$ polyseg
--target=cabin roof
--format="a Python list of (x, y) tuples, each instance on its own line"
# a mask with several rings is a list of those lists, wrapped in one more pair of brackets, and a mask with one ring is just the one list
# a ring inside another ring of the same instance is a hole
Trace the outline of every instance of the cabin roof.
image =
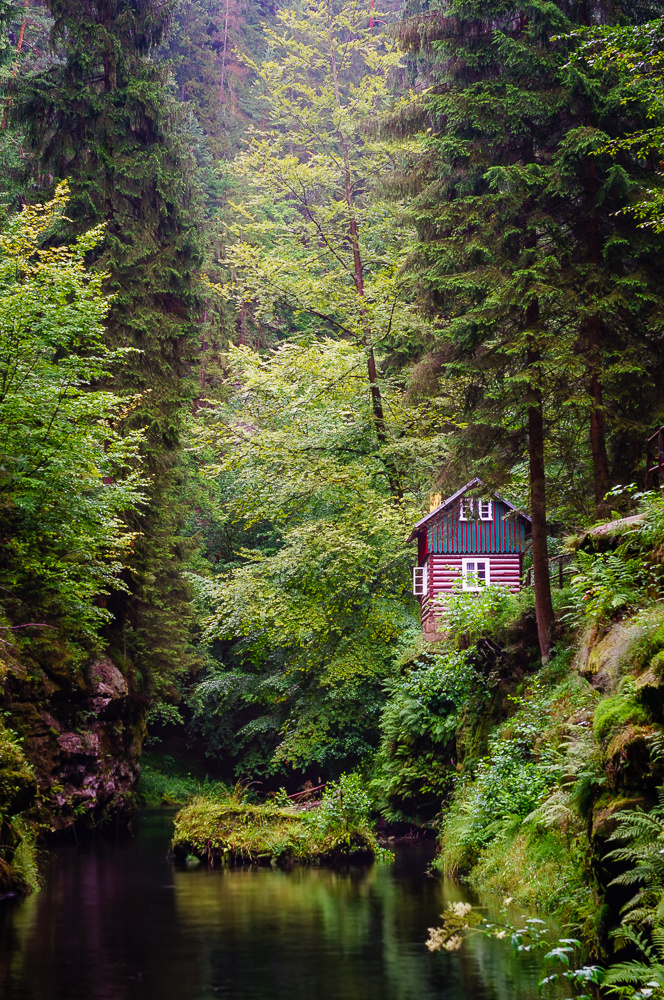
[[(422, 529), (426, 527), (428, 523), (462, 496), (469, 490), (477, 486), (484, 486), (483, 482), (479, 477), (475, 477), (416, 523), (406, 541), (409, 542), (414, 540)], [(531, 522), (531, 518), (516, 509), (517, 508), (504, 498), (496, 493), (491, 494), (492, 499), (497, 500), (503, 503), (520, 517), (529, 523)]]

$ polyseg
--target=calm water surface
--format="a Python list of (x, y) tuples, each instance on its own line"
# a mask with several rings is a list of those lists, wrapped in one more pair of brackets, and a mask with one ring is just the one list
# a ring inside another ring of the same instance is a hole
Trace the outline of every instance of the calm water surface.
[(178, 870), (166, 859), (171, 817), (150, 812), (141, 818), (134, 840), (58, 849), (51, 861), (44, 890), (28, 900), (0, 903), (0, 997), (4, 1000), (353, 1000), (531, 1000), (537, 996), (537, 969), (531, 958), (517, 959), (503, 943), (478, 939), (459, 953), (430, 955), (422, 942), (447, 901), (463, 898), (462, 891), (425, 875), (434, 848), (429, 843), (399, 848), (395, 865), (344, 872), (321, 869), (270, 870)]

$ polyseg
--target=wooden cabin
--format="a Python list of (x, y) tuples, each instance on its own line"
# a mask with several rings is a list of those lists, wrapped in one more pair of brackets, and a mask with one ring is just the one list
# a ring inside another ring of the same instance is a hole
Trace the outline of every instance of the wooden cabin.
[(418, 563), (413, 569), (413, 593), (420, 598), (422, 622), (425, 632), (431, 634), (436, 632), (434, 599), (442, 595), (460, 590), (478, 592), (486, 585), (502, 585), (514, 591), (521, 589), (523, 552), (530, 529), (530, 519), (516, 510), (510, 503), (497, 495), (482, 496), (482, 481), (476, 477), (446, 500), (436, 506), (414, 526), (407, 541), (418, 541)]

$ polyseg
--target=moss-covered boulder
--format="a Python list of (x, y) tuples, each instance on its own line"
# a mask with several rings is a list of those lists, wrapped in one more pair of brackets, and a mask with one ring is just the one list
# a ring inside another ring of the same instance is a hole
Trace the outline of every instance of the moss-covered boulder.
[(374, 833), (366, 822), (333, 824), (317, 823), (315, 815), (292, 806), (283, 807), (269, 803), (258, 805), (235, 801), (231, 797), (221, 800), (199, 795), (176, 815), (172, 847), (177, 858), (184, 859), (191, 855), (210, 864), (219, 861), (261, 864), (280, 863), (301, 863), (310, 864), (338, 861), (373, 861), (379, 850)]

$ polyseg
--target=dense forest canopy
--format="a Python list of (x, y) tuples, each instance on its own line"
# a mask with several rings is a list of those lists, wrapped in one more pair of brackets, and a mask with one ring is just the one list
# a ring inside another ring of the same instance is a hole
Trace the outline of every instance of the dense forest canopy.
[[(443, 855), (449, 871), (480, 870), (493, 886), (496, 843), (525, 844), (547, 864), (566, 836), (588, 846), (588, 810), (609, 792), (634, 802), (634, 767), (646, 771), (650, 806), (661, 781), (661, 621), (662, 483), (646, 472), (647, 439), (664, 423), (663, 26), (657, 2), (590, 0), (277, 0), (0, 0), (1, 192), (0, 276), (1, 610), (7, 677), (52, 670), (70, 693), (90, 683), (87, 670), (102, 657), (128, 690), (136, 755), (145, 735), (185, 743), (224, 781), (256, 780), (264, 792), (322, 782), (359, 769), (388, 820), (434, 824), (444, 801)], [(492, 585), (477, 595), (456, 594), (439, 610), (444, 637), (425, 643), (409, 572), (417, 557), (405, 539), (424, 513), (476, 477), (484, 484), (474, 492), (503, 495), (533, 525), (519, 594)], [(640, 676), (591, 683), (572, 656), (635, 615)], [(565, 847), (571, 895), (550, 895), (605, 946), (608, 924), (591, 928), (580, 863)], [(86, 812), (74, 792), (54, 807), (42, 787), (40, 808)], [(11, 761), (28, 768), (10, 732)], [(577, 713), (586, 730), (565, 730)], [(537, 834), (522, 826), (537, 813)], [(508, 812), (513, 826), (491, 825)]]
[[(617, 484), (642, 483), (645, 439), (661, 419), (661, 237), (659, 233), (659, 24), (644, 4), (540, 3), (461, 2), (381, 9), (354, 1), (272, 5), (233, 1), (35, 3), (3, 5), (5, 101), (2, 142), (7, 212), (69, 184), (66, 212), (47, 240), (55, 248), (94, 230), (85, 260), (107, 295), (106, 350), (128, 352), (114, 374), (79, 377), (131, 397), (120, 432), (145, 482), (143, 500), (124, 509), (134, 551), (104, 598), (97, 642), (123, 655), (153, 706), (181, 704), (196, 733), (228, 732), (235, 749), (246, 742), (255, 769), (363, 757), (376, 739), (382, 685), (397, 665), (404, 635), (417, 629), (408, 588), (406, 534), (432, 493), (450, 492), (476, 474), (532, 515), (532, 558), (540, 650), (548, 656), (555, 628), (548, 561), (565, 533), (611, 511)], [(17, 518), (28, 474), (9, 479), (10, 517)], [(59, 640), (77, 647), (83, 639), (61, 620)], [(14, 620), (27, 579), (12, 582)], [(367, 716), (351, 707), (374, 685)], [(106, 477), (117, 491), (131, 485), (123, 472)], [(23, 617), (35, 617), (27, 597)]]

